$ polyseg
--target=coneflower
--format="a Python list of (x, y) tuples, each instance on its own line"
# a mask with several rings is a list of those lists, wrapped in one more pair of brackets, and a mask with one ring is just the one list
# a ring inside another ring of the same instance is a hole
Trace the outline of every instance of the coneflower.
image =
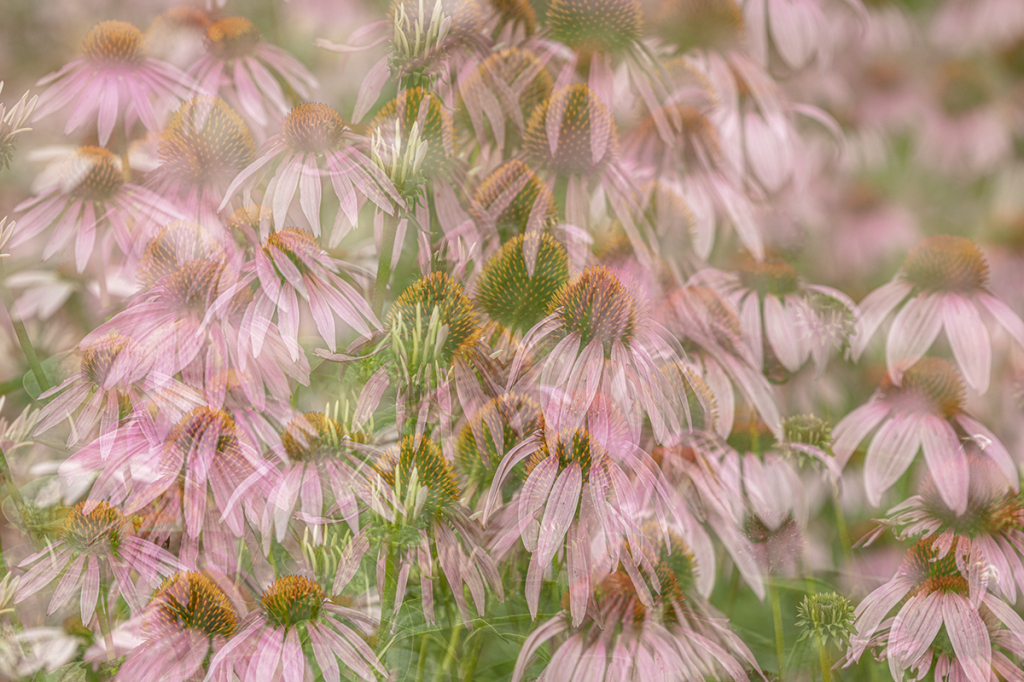
[(902, 268), (892, 280), (867, 296), (861, 303), (862, 323), (858, 333), (850, 340), (854, 360), (860, 357), (876, 331), (893, 310), (899, 309), (889, 330), (886, 343), (886, 360), (889, 372), (899, 382), (899, 367), (911, 365), (924, 355), (944, 328), (955, 360), (968, 384), (981, 394), (988, 389), (991, 360), (991, 345), (987, 326), (979, 313), (983, 308), (1020, 346), (1024, 348), (1024, 322), (1004, 303), (990, 292), (988, 285), (989, 276), (987, 260), (975, 244), (966, 238), (946, 235), (936, 235), (923, 239), (907, 255)]
[(557, 207), (551, 188), (522, 161), (514, 159), (503, 164), (489, 174), (474, 191), (469, 208), (484, 241), (504, 244), (515, 236), (537, 231), (553, 225), (557, 216)]

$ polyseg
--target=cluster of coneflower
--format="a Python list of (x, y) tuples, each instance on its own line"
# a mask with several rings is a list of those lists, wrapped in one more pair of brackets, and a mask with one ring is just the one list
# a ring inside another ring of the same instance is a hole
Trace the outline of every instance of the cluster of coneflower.
[[(1024, 500), (1014, 443), (1022, 410), (1011, 377), (1024, 351), (1024, 320), (1010, 265), (994, 276), (970, 226), (951, 234), (899, 224), (866, 187), (880, 138), (908, 143), (897, 96), (866, 113), (857, 98), (878, 96), (880, 67), (921, 18), (892, 0), (549, 0), (393, 0), (379, 18), (346, 37), (281, 35), (285, 23), (237, 8), (182, 6), (156, 12), (148, 29), (108, 18), (88, 29), (77, 57), (0, 115), (0, 169), (61, 135), (75, 147), (42, 150), (49, 163), (0, 225), (2, 296), (12, 323), (4, 393), (26, 410), (0, 434), (3, 493), (0, 678), (157, 681), (523, 680), (864, 680), (1024, 681), (1024, 621), (1014, 605), (1024, 585)], [(1012, 16), (998, 33), (960, 0), (948, 0), (930, 16), (939, 47), (959, 17), (973, 33), (945, 46), (959, 61), (947, 65), (914, 152), (983, 178), (1012, 152), (982, 133), (994, 94), (967, 55), (1019, 90), (1006, 137), (1024, 139), (1024, 17), (988, 0), (975, 12)], [(332, 52), (373, 54), (364, 74), (345, 56), (340, 79), (359, 86), (343, 97), (270, 37), (334, 67)], [(994, 260), (1018, 258), (1024, 203), (1016, 218)], [(980, 139), (936, 151), (936, 130)], [(304, 11), (274, 0), (276, 13)]]

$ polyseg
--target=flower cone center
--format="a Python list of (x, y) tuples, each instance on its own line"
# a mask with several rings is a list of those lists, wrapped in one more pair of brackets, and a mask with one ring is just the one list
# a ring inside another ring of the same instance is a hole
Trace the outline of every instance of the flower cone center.
[(190, 629), (211, 636), (230, 637), (236, 630), (238, 621), (237, 616), (223, 591), (202, 573), (182, 571), (166, 579), (151, 599), (149, 616), (144, 623), (144, 630), (151, 639), (171, 635), (184, 629)]
[[(611, 112), (584, 84), (575, 84), (554, 92), (544, 105), (535, 108), (527, 126), (524, 148), (528, 156), (540, 165), (556, 172), (577, 175), (591, 175), (603, 169), (617, 154), (618, 144), (618, 133)], [(550, 110), (559, 129), (556, 151), (552, 155), (547, 130), (547, 121)]]
[(606, 357), (610, 356), (611, 350), (616, 342), (628, 346), (635, 336), (639, 313), (639, 308), (633, 295), (610, 270), (602, 266), (588, 268), (568, 281), (556, 295), (550, 306), (551, 311), (560, 310), (559, 314), (565, 333), (579, 333), (583, 347), (596, 340), (602, 343)]
[(319, 614), (326, 597), (321, 587), (314, 581), (302, 576), (288, 575), (277, 580), (265, 590), (261, 598), (261, 603), (269, 618), (279, 626), (284, 627), (315, 619)]
[(82, 49), (87, 58), (95, 64), (111, 66), (138, 66), (145, 60), (146, 56), (143, 46), (144, 37), (141, 31), (133, 25), (126, 22), (113, 20), (101, 22), (93, 27), (86, 36)]
[(242, 17), (235, 16), (225, 18), (212, 23), (207, 27), (206, 36), (209, 48), (216, 56), (222, 59), (229, 59), (243, 57), (251, 55), (260, 40), (260, 33), (257, 27), (249, 20)]
[(92, 201), (102, 201), (110, 199), (125, 182), (120, 161), (117, 156), (105, 148), (92, 146), (82, 146), (68, 160), (62, 170), (64, 183), (73, 188), (71, 192), (73, 196)]
[(343, 134), (346, 128), (341, 115), (332, 107), (319, 103), (303, 103), (292, 109), (281, 124), (281, 134), (286, 142), (293, 150), (310, 153), (324, 152), (336, 149), (341, 145)]
[(972, 241), (961, 237), (945, 235), (935, 235), (924, 239), (912, 248), (905, 259), (903, 266), (904, 275), (909, 282), (923, 290), (969, 293), (984, 288), (988, 280), (988, 264), (983, 254)]
[(159, 153), (165, 171), (180, 182), (198, 185), (229, 180), (254, 160), (256, 149), (251, 133), (239, 115), (222, 99), (201, 95), (186, 101), (171, 117), (162, 136)]

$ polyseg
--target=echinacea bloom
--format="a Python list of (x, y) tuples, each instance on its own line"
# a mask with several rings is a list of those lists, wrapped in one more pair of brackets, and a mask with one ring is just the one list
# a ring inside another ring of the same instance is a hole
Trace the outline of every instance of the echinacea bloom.
[(942, 500), (931, 477), (927, 477), (916, 494), (891, 509), (881, 528), (894, 526), (898, 538), (919, 537), (934, 537), (944, 533), (954, 533), (968, 539), (983, 551), (986, 559), (993, 567), (993, 582), (1003, 597), (1015, 604), (1018, 586), (1024, 590), (1024, 504), (1019, 491), (1013, 490), (1003, 474), (990, 459), (982, 455), (977, 446), (969, 445), (967, 450), (969, 474), (967, 508), (964, 514), (956, 515)]
[(238, 173), (255, 159), (256, 146), (251, 133), (243, 120), (224, 100), (206, 95), (197, 95), (182, 104), (171, 116), (161, 136), (159, 147), (160, 166), (153, 172), (152, 185), (167, 199), (180, 205), (186, 217), (195, 220), (208, 229), (220, 224), (217, 214), (225, 189)]
[(261, 682), (265, 680), (296, 680), (311, 679), (314, 675), (313, 661), (326, 682), (340, 682), (342, 670), (353, 673), (361, 679), (372, 682), (388, 674), (361, 635), (344, 622), (356, 620), (371, 624), (375, 623), (357, 611), (335, 605), (316, 582), (299, 575), (287, 575), (276, 580), (264, 589), (255, 609), (238, 625), (238, 632), (213, 657), (209, 665), (208, 679), (237, 679), (241, 682)]
[(280, 116), (285, 115), (290, 108), (278, 79), (282, 79), (302, 100), (308, 100), (312, 91), (319, 87), (318, 82), (300, 62), (282, 49), (264, 42), (257, 27), (248, 18), (232, 16), (213, 21), (206, 28), (207, 53), (190, 67), (190, 74), (194, 75), (202, 90), (212, 95), (221, 96), (253, 123), (257, 130), (265, 132), (273, 121), (268, 116), (266, 103)]
[(76, 269), (80, 272), (84, 270), (98, 241), (102, 244), (104, 235), (99, 228), (109, 227), (122, 253), (130, 254), (139, 234), (144, 234), (152, 222), (167, 222), (179, 216), (176, 209), (153, 192), (125, 180), (121, 159), (107, 148), (82, 145), (61, 162), (60, 171), (52, 184), (43, 188), (38, 196), (25, 200), (15, 208), (23, 213), (12, 246), (18, 246), (35, 237), (52, 225), (56, 225), (43, 249), (43, 258), (47, 259), (62, 251), (74, 236)]
[(840, 467), (844, 466), (861, 442), (878, 427), (868, 447), (864, 467), (864, 478), (868, 500), (877, 507), (883, 493), (899, 479), (911, 464), (919, 450), (923, 450), (929, 470), (943, 502), (959, 516), (966, 512), (968, 501), (968, 468), (961, 437), (983, 440), (986, 444), (983, 451), (993, 462), (1014, 490), (1019, 490), (1019, 479), (1015, 464), (1005, 448), (991, 431), (964, 412), (964, 388), (959, 374), (949, 363), (939, 358), (925, 357), (902, 372), (899, 385), (889, 375), (867, 403), (850, 412), (833, 429), (833, 451)]
[(89, 433), (98, 420), (100, 424), (99, 434), (101, 438), (109, 434), (117, 428), (123, 415), (147, 399), (154, 401), (165, 414), (179, 416), (202, 403), (199, 395), (170, 377), (147, 376), (148, 365), (140, 359), (140, 348), (132, 339), (115, 333), (101, 338), (83, 347), (80, 370), (41, 395), (43, 399), (52, 398), (40, 411), (36, 433), (42, 433), (72, 415), (75, 410), (84, 405), (73, 425), (67, 444), (69, 448), (83, 436)]
[(674, 535), (669, 545), (657, 556), (652, 557), (649, 582), (659, 585), (659, 592), (652, 603), (641, 599), (630, 576), (620, 570), (607, 574), (596, 588), (584, 623), (573, 623), (563, 611), (533, 631), (523, 644), (511, 678), (513, 682), (525, 680), (538, 649), (559, 635), (568, 632), (538, 678), (538, 682), (624, 682), (642, 679), (657, 679), (669, 682), (699, 682), (709, 679), (748, 680), (746, 669), (758, 670), (753, 656), (740, 639), (730, 631), (724, 618), (716, 617), (709, 606), (691, 591), (697, 567), (687, 546)]
[(714, 285), (729, 298), (738, 312), (744, 336), (748, 341), (756, 366), (770, 368), (777, 361), (787, 372), (795, 373), (811, 358), (819, 375), (823, 371), (831, 350), (845, 342), (848, 335), (854, 330), (858, 313), (857, 306), (841, 291), (821, 285), (804, 284), (793, 266), (779, 258), (770, 256), (760, 261), (744, 257), (737, 274), (709, 269), (699, 272), (693, 279), (693, 283)]
[(988, 388), (992, 353), (988, 326), (983, 322), (980, 312), (983, 308), (1024, 349), (1024, 322), (1003, 302), (991, 293), (988, 286), (988, 264), (983, 254), (972, 241), (958, 236), (936, 235), (923, 239), (908, 253), (901, 269), (892, 280), (867, 296), (861, 303), (861, 327), (851, 341), (851, 351), (855, 361), (862, 354), (877, 329), (893, 310), (899, 308), (888, 333), (886, 344), (886, 361), (889, 373), (898, 381), (899, 367), (911, 365), (924, 355), (944, 327), (954, 358), (969, 386), (983, 394)]
[[(663, 370), (666, 361), (676, 357), (666, 333), (648, 314), (640, 293), (630, 287), (604, 266), (593, 266), (570, 278), (549, 303), (550, 314), (534, 326), (525, 336), (510, 370), (509, 386), (531, 385), (538, 376), (545, 404), (561, 404), (566, 416), (583, 417), (600, 389), (607, 393), (637, 432), (642, 414), (646, 413), (658, 438), (679, 429), (673, 389)], [(530, 357), (538, 358), (537, 362), (524, 376), (523, 369)]]
[[(866, 648), (883, 646), (893, 679), (902, 680), (906, 672), (916, 679), (929, 679), (934, 667), (934, 679), (965, 680), (969, 682), (990, 682), (995, 671), (1009, 679), (1018, 679), (1019, 669), (996, 645), (1018, 656), (1024, 651), (1024, 621), (1007, 605), (986, 589), (987, 559), (977, 546), (966, 538), (945, 534), (937, 538), (927, 538), (918, 542), (909, 550), (903, 563), (890, 581), (867, 596), (855, 610), (857, 634), (851, 637), (851, 648), (847, 655), (847, 666), (859, 660)], [(885, 618), (897, 606), (899, 611), (894, 618)]]
[(136, 536), (130, 522), (115, 508), (104, 502), (85, 501), (79, 503), (69, 512), (62, 525), (59, 540), (21, 562), (20, 566), (27, 567), (14, 600), (20, 603), (63, 574), (47, 609), (48, 616), (61, 608), (78, 592), (82, 622), (87, 626), (91, 623), (100, 595), (101, 586), (109, 581), (109, 591), (103, 598), (106, 604), (117, 595), (123, 596), (133, 611), (142, 607), (144, 596), (165, 576), (171, 575), (180, 565), (175, 557), (153, 544)]
[(557, 217), (557, 208), (552, 191), (526, 164), (519, 160), (512, 159), (491, 172), (473, 192), (469, 210), (477, 225), (482, 241), (495, 244), (484, 251), (494, 250), (518, 235), (536, 232), (553, 225)]
[(493, 562), (482, 547), (482, 529), (460, 502), (460, 492), (455, 471), (437, 444), (425, 436), (411, 435), (404, 438), (394, 447), (384, 452), (373, 465), (386, 492), (395, 502), (396, 512), (393, 524), (397, 532), (381, 548), (378, 560), (378, 588), (383, 598), (383, 585), (387, 563), (393, 560), (393, 569), (399, 577), (394, 606), (395, 615), (403, 601), (406, 582), (413, 565), (419, 570), (423, 613), (429, 624), (434, 622), (433, 581), (437, 576), (432, 557), (436, 558), (451, 590), (463, 623), (470, 623), (470, 616), (463, 590), (468, 587), (477, 613), (483, 616), (485, 605), (485, 586), (489, 585), (500, 601), (504, 599), (502, 582)]
[[(95, 116), (100, 146), (106, 146), (118, 118), (123, 120), (127, 136), (135, 121), (141, 121), (149, 131), (159, 131), (166, 111), (174, 107), (177, 102), (186, 98), (193, 87), (191, 79), (172, 65), (147, 56), (142, 32), (130, 24), (120, 21), (105, 21), (94, 26), (86, 36), (82, 48), (84, 55), (40, 80), (39, 86), (49, 86), (39, 97), (35, 116), (37, 120), (53, 113), (75, 101), (63, 132), (68, 135), (80, 128), (91, 116)], [(150, 98), (156, 96), (161, 105), (155, 108)]]
[(351, 434), (336, 420), (322, 413), (310, 412), (295, 418), (287, 425), (281, 436), (281, 443), (288, 460), (269, 494), (264, 516), (273, 516), (273, 524), (266, 518), (262, 524), (266, 534), (264, 548), (270, 550), (269, 535), (271, 527), (276, 527), (276, 539), (281, 542), (289, 528), (297, 505), (314, 530), (314, 540), (319, 539), (319, 532), (313, 520), (322, 518), (326, 508), (347, 522), (353, 531), (358, 530), (359, 510), (357, 497), (372, 507), (371, 478), (368, 466), (359, 455), (356, 448), (365, 438), (358, 433)]
[(259, 286), (247, 312), (243, 332), (248, 334), (252, 341), (253, 357), (259, 357), (265, 334), (270, 326), (270, 318), (276, 309), (280, 334), (293, 350), (298, 348), (299, 315), (298, 297), (305, 299), (322, 339), (333, 353), (336, 347), (335, 315), (361, 336), (368, 337), (380, 324), (362, 294), (338, 275), (339, 263), (329, 256), (312, 233), (295, 227), (272, 231), (261, 248), (254, 252), (254, 277)]
[(237, 632), (239, 624), (238, 614), (225, 592), (204, 573), (181, 571), (167, 578), (154, 594), (144, 612), (123, 627), (136, 632), (143, 642), (130, 650), (114, 679), (118, 682), (193, 682), (206, 673), (211, 657), (224, 648), (227, 641)]
[(260, 147), (256, 160), (237, 175), (228, 188), (220, 208), (224, 208), (239, 189), (246, 199), (275, 163), (274, 172), (263, 193), (263, 203), (270, 207), (278, 224), (286, 224), (297, 193), (302, 216), (316, 237), (321, 235), (321, 210), (325, 178), (329, 178), (330, 187), (340, 203), (331, 234), (331, 244), (336, 245), (358, 220), (358, 213), (365, 199), (369, 199), (382, 211), (391, 214), (402, 201), (390, 180), (358, 147), (366, 141), (351, 132), (335, 109), (321, 103), (304, 103), (290, 110), (281, 123), (281, 130)]
[[(518, 518), (501, 533), (495, 544), (495, 552), (500, 556), (505, 550), (502, 546), (520, 539), (531, 556), (524, 593), (532, 616), (536, 619), (543, 577), (555, 556), (564, 550), (566, 569), (569, 577), (570, 612), (574, 626), (581, 623), (592, 595), (591, 575), (597, 565), (616, 566), (620, 561), (642, 595), (641, 600), (650, 605), (652, 597), (639, 572), (645, 543), (637, 522), (641, 510), (633, 486), (626, 474), (597, 438), (584, 429), (554, 431), (546, 425), (544, 436), (538, 434), (525, 440), (505, 455), (494, 475), (483, 513), (485, 526), (501, 495), (507, 479), (515, 466), (522, 462), (525, 466), (525, 479), (518, 495), (508, 504), (518, 508)], [(622, 460), (653, 490), (656, 486), (646, 465), (635, 453), (621, 452)], [(603, 550), (593, 555), (594, 539), (600, 537)]]

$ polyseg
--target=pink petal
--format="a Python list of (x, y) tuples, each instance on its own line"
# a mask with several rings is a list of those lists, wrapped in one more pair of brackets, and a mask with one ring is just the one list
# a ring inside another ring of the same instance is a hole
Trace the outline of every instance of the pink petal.
[(900, 478), (910, 465), (921, 446), (921, 419), (915, 414), (896, 413), (891, 419), (883, 424), (869, 446), (865, 460), (864, 473), (865, 486), (869, 502), (874, 506), (879, 506), (882, 494)]
[(321, 231), (320, 220), (320, 212), (322, 192), (320, 174), (315, 155), (310, 154), (306, 159), (303, 169), (299, 187), (300, 191), (300, 206), (304, 215), (309, 222), (315, 235), (319, 236)]
[(55, 591), (48, 608), (47, 615), (51, 615), (66, 603), (74, 591), (77, 586), (82, 573), (83, 566), (87, 556), (83, 554), (78, 556), (70, 565)]
[(99, 142), (100, 146), (106, 146), (108, 142), (116, 120), (118, 112), (118, 95), (119, 87), (108, 88), (100, 99), (99, 106), (99, 115), (97, 123), (98, 127)]
[(839, 468), (844, 467), (863, 439), (889, 414), (890, 408), (885, 402), (873, 398), (867, 403), (857, 408), (844, 417), (836, 426), (833, 431), (833, 449)]
[(282, 657), (283, 675), (284, 682), (302, 682), (306, 666), (305, 660), (299, 640), (298, 632), (297, 628), (293, 627), (289, 629), (285, 638)]
[(776, 296), (769, 295), (764, 298), (764, 325), (769, 344), (776, 356), (785, 368), (791, 372), (797, 372), (806, 357), (801, 352), (803, 344), (799, 335), (808, 333), (807, 329), (800, 328), (791, 312)]
[(388, 56), (384, 55), (366, 74), (358, 91), (352, 117), (353, 122), (359, 122), (364, 118), (376, 102), (384, 85), (390, 77), (390, 69), (388, 63)]
[(989, 312), (1020, 346), (1024, 349), (1024, 321), (1015, 313), (1002, 301), (994, 296), (986, 293), (976, 295), (976, 299), (982, 303)]
[(890, 670), (895, 680), (903, 679), (903, 673), (906, 668), (914, 664), (936, 637), (943, 623), (943, 603), (956, 595), (943, 592), (932, 592), (925, 595), (919, 595), (910, 598), (895, 618), (890, 632), (888, 653)]
[(992, 649), (986, 626), (977, 612), (966, 599), (956, 593), (949, 593), (942, 601), (942, 617), (957, 660), (971, 682), (988, 682), (990, 678)]
[(965, 414), (961, 413), (954, 418), (960, 424), (982, 452), (992, 460), (1005, 476), (1007, 482), (1015, 492), (1019, 492), (1020, 481), (1015, 463), (1003, 444), (987, 427)]
[(860, 304), (861, 315), (857, 333), (851, 337), (851, 355), (854, 360), (858, 360), (878, 328), (884, 320), (912, 290), (913, 286), (899, 277), (870, 293)]
[(977, 310), (971, 302), (955, 293), (943, 296), (942, 308), (946, 333), (955, 359), (967, 383), (981, 395), (988, 389), (991, 365), (991, 346), (988, 333)]
[(857, 607), (855, 613), (856, 619), (855, 623), (856, 633), (851, 638), (850, 660), (858, 660), (889, 611), (902, 601), (914, 585), (900, 570), (892, 580), (870, 593)]
[(88, 563), (83, 582), (80, 598), (80, 614), (82, 619), (82, 623), (89, 627), (96, 607), (100, 584), (99, 565), (96, 557), (90, 557)]
[(891, 377), (898, 382), (903, 370), (917, 362), (932, 345), (942, 327), (942, 297), (926, 292), (922, 292), (908, 302), (896, 316), (890, 329), (886, 346), (886, 354), (887, 368)]
[(952, 427), (944, 420), (934, 417), (928, 417), (921, 420), (920, 431), (926, 461), (937, 488), (945, 504), (958, 515), (965, 513), (967, 505), (969, 472), (966, 456)]

